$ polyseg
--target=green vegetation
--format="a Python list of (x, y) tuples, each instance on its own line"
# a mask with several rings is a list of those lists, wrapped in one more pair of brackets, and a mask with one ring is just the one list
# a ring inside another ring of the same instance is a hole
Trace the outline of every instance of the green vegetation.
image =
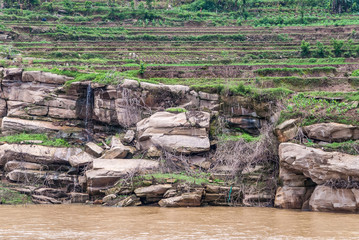
[(69, 147), (70, 145), (66, 140), (59, 138), (53, 139), (49, 139), (48, 135), (42, 134), (31, 134), (21, 133), (23, 134), (11, 135), (0, 137), (0, 142), (13, 143), (20, 143), (27, 144), (42, 145), (46, 146), (63, 147)]
[(353, 155), (359, 155), (359, 141), (351, 141), (342, 142), (338, 143), (338, 142), (321, 145), (310, 142), (306, 143), (306, 146), (320, 148), (326, 151), (335, 151), (342, 152)]
[(256, 142), (260, 140), (260, 136), (255, 137), (249, 134), (245, 133), (241, 133), (240, 135), (219, 135), (218, 137), (219, 141), (237, 141), (241, 139), (245, 140), (247, 142)]
[(172, 113), (178, 113), (187, 112), (187, 110), (183, 108), (167, 108), (166, 111)]
[(13, 205), (24, 204), (28, 204), (32, 203), (31, 198), (31, 197), (25, 194), (22, 194), (16, 191), (10, 189), (10, 186), (5, 185), (4, 183), (0, 183), (0, 204), (9, 204)]
[(193, 175), (189, 175), (186, 173), (178, 173), (180, 174), (172, 173), (158, 173), (152, 174), (142, 175), (138, 177), (140, 180), (150, 180), (154, 179), (159, 182), (162, 183), (166, 183), (167, 180), (170, 180), (176, 183), (184, 183), (193, 184), (197, 185), (214, 183), (217, 184), (221, 182), (219, 179), (214, 179), (216, 180), (210, 181), (210, 179), (211, 175), (207, 173), (208, 174), (200, 172), (198, 173)]
[[(358, 105), (350, 102), (357, 99), (359, 93), (337, 93), (313, 92), (306, 95), (302, 93), (296, 95), (289, 99), (287, 103), (287, 107), (281, 112), (280, 121), (281, 122), (288, 119), (298, 118), (298, 117), (302, 118), (302, 125), (309, 125), (317, 123), (326, 122), (331, 122), (331, 121), (340, 123), (347, 124), (359, 125), (359, 121), (357, 113)], [(335, 96), (340, 96), (344, 97), (350, 101), (341, 101), (336, 99), (335, 99)], [(329, 98), (333, 96), (333, 99)], [(313, 97), (315, 95), (318, 97)]]

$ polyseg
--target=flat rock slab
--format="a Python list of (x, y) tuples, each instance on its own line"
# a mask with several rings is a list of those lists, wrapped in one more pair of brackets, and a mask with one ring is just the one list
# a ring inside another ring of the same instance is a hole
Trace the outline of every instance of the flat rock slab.
[(67, 133), (78, 133), (82, 132), (83, 129), (75, 127), (61, 126), (56, 126), (52, 124), (52, 122), (43, 121), (31, 120), (22, 119), (18, 118), (14, 118), (4, 117), (2, 121), (2, 129), (3, 133), (9, 134), (14, 133), (21, 133), (25, 132), (30, 133), (46, 133), (59, 132), (59, 131)]
[(316, 124), (304, 127), (304, 131), (307, 135), (309, 138), (314, 139), (320, 140), (328, 142), (339, 142), (351, 140), (358, 140), (359, 138), (359, 126), (348, 125), (336, 123), (318, 123), (320, 124)]
[(128, 174), (138, 172), (143, 173), (150, 173), (156, 170), (159, 166), (159, 162), (150, 160), (138, 159), (93, 159), (93, 169), (86, 171), (87, 184), (88, 188), (88, 192), (92, 195), (96, 194), (103, 190), (107, 189), (111, 187), (120, 179)]
[(5, 144), (0, 146), (0, 163), (5, 163), (9, 161), (16, 161), (36, 163), (43, 164), (43, 165), (50, 164), (60, 164), (69, 165), (69, 158), (73, 155), (75, 155), (83, 151), (79, 148), (62, 148), (50, 147), (38, 145), (32, 145), (10, 144)]
[(70, 80), (74, 79), (73, 78), (48, 72), (36, 71), (24, 71), (22, 75), (22, 81), (25, 82), (37, 82), (53, 84), (63, 84), (67, 81)]

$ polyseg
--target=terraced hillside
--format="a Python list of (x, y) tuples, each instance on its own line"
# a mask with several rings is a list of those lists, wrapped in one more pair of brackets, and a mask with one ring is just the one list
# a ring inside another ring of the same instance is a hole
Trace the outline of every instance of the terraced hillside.
[[(105, 164), (102, 159), (113, 155), (109, 146), (111, 135), (120, 133), (123, 142), (125, 130), (137, 130), (131, 141), (118, 145), (126, 150), (123, 157), (158, 159), (164, 160), (147, 163), (157, 167), (164, 162), (173, 164), (164, 171), (167, 175), (184, 169), (193, 177), (206, 176), (204, 182), (209, 184), (224, 180), (225, 187), (213, 193), (221, 196), (221, 205), (230, 205), (220, 190), (229, 195), (235, 185), (239, 202), (244, 205), (274, 205), (274, 195), (278, 186), (292, 187), (284, 176), (284, 184), (278, 181), (279, 159), (284, 154), (278, 154), (279, 142), (291, 142), (280, 145), (300, 152), (303, 145), (331, 152), (337, 151), (350, 155), (346, 159), (354, 159), (358, 154), (359, 90), (359, 21), (356, 2), (349, 6), (336, 5), (339, 1), (279, 1), (275, 0), (220, 2), (201, 0), (191, 1), (151, 2), (74, 1), (64, 0), (31, 5), (9, 6), (1, 10), (1, 61), (3, 77), (0, 102), (5, 110), (0, 113), (3, 118), (3, 133), (5, 142), (24, 143), (17, 139), (25, 136), (26, 141), (45, 141), (49, 146), (81, 147), (91, 139), (101, 146), (99, 152), (86, 150), (96, 158), (97, 164)], [(122, 176), (97, 176), (82, 163), (76, 163), (82, 159), (75, 159), (77, 169), (66, 169), (86, 178), (87, 193), (93, 196), (108, 194), (119, 189), (101, 185), (106, 178), (112, 185)], [(292, 168), (286, 165), (280, 166), (292, 173), (300, 172), (300, 186), (308, 198), (316, 186), (324, 187), (342, 184), (337, 178), (317, 181), (318, 176), (307, 176), (305, 171)], [(11, 138), (13, 131), (20, 133), (19, 129), (30, 133), (38, 128), (52, 131), (47, 137), (22, 135)], [(53, 132), (65, 132), (64, 128), (75, 132), (55, 135), (61, 143), (51, 140)], [(301, 208), (306, 200), (302, 195), (295, 208)], [(6, 176), (16, 182), (17, 172)], [(288, 197), (285, 201), (276, 205), (287, 208)], [(286, 194), (285, 190), (278, 190), (279, 198)], [(172, 141), (172, 137), (181, 138), (182, 142)], [(324, 136), (318, 136), (324, 129), (328, 134)], [(208, 185), (208, 197), (213, 189)], [(67, 159), (61, 159), (60, 164), (67, 163)], [(72, 149), (77, 154), (83, 149)], [(336, 136), (337, 130), (345, 135)], [(318, 151), (318, 156), (328, 156)], [(353, 177), (351, 172), (343, 175)], [(207, 178), (207, 173), (214, 174)], [(212, 205), (215, 200), (208, 200)]]

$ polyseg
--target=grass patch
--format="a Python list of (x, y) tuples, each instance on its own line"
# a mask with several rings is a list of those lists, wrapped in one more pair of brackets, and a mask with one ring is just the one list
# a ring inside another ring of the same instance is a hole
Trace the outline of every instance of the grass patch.
[[(313, 124), (317, 123), (328, 122), (336, 122), (346, 124), (359, 125), (358, 112), (357, 105), (352, 103), (351, 100), (356, 98), (358, 94), (350, 93), (342, 93), (345, 95), (340, 95), (351, 101), (339, 101), (335, 99), (330, 99), (330, 96), (335, 96), (340, 93), (334, 93), (325, 95), (324, 92), (313, 92), (306, 95), (304, 93), (300, 93), (287, 100), (286, 104), (287, 106), (281, 113), (279, 123), (289, 119), (297, 118), (301, 118), (303, 119), (301, 124), (304, 126)], [(323, 98), (317, 98), (313, 97), (313, 95), (317, 96), (323, 94)], [(355, 94), (353, 95), (346, 95), (348, 94)]]
[[(210, 180), (210, 174), (204, 173), (198, 173), (193, 176), (188, 175), (185, 173), (178, 173), (180, 174), (172, 173), (156, 173), (154, 174), (150, 174), (139, 176), (140, 179), (145, 180), (150, 180), (155, 179), (159, 182), (164, 182), (168, 179), (174, 180), (177, 183), (184, 183), (200, 185), (203, 184), (208, 184), (212, 183)], [(218, 179), (213, 180), (214, 183), (217, 183), (222, 182)]]
[[(64, 139), (59, 138), (53, 139), (49, 139), (48, 135), (42, 134), (32, 134), (20, 133), (22, 134), (3, 136), (5, 137), (0, 137), (0, 142), (12, 143), (16, 143), (31, 144), (47, 146), (62, 147), (70, 147), (70, 144)], [(33, 142), (31, 141), (40, 141), (38, 142)]]
[(31, 198), (31, 197), (25, 194), (22, 194), (16, 191), (9, 189), (10, 188), (2, 183), (0, 183), (0, 204), (8, 204), (15, 205), (24, 204), (28, 204), (32, 203)]
[(323, 145), (316, 144), (312, 142), (305, 143), (306, 146), (311, 147), (320, 148), (326, 151), (334, 151), (341, 152), (353, 155), (359, 155), (359, 141), (355, 141), (351, 140), (351, 141), (342, 142), (338, 143), (339, 142), (331, 143)]
[(183, 108), (168, 108), (164, 111), (172, 113), (180, 113), (187, 112), (187, 110)]
[(240, 135), (219, 135), (218, 138), (221, 142), (231, 141), (236, 142), (234, 141), (238, 141), (242, 139), (246, 141), (247, 142), (256, 142), (260, 140), (262, 138), (259, 136), (255, 137), (250, 135), (251, 134), (243, 133)]

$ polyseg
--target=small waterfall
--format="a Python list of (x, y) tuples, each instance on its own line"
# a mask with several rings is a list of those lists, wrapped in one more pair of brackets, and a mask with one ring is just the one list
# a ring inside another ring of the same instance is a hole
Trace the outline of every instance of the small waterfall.
[(93, 102), (93, 90), (91, 87), (91, 83), (89, 83), (87, 87), (86, 96), (85, 115), (85, 131), (87, 136), (87, 141), (89, 141), (91, 140), (92, 130), (92, 120)]

